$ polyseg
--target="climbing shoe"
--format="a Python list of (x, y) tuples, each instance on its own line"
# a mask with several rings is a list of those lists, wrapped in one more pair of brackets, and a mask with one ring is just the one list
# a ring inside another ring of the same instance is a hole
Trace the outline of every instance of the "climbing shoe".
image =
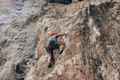
[(50, 62), (48, 66), (48, 68), (52, 68), (53, 67), (55, 63), (51, 62)]
[(50, 68), (54, 65), (50, 64), (49, 63), (48, 68)]

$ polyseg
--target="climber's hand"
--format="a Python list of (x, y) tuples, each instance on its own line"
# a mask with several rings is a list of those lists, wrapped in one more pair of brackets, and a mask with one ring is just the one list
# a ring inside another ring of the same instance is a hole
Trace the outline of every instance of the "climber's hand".
[(69, 32), (65, 32), (64, 34), (66, 38), (68, 34), (68, 33)]

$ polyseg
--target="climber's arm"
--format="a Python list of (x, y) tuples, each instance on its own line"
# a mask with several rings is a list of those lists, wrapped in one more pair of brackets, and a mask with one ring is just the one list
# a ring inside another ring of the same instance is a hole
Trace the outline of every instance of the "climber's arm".
[(60, 33), (56, 35), (56, 39), (57, 38), (67, 35), (64, 33)]

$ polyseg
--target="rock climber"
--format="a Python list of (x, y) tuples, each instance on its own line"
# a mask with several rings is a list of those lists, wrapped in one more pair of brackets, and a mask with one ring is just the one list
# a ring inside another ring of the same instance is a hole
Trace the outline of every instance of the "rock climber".
[(66, 33), (60, 33), (52, 32), (48, 32), (48, 35), (49, 37), (46, 49), (47, 53), (48, 52), (50, 56), (50, 62), (48, 66), (48, 67), (52, 67), (55, 63), (54, 52), (54, 50), (59, 50), (59, 53), (57, 54), (61, 54), (64, 50), (65, 46), (65, 43), (63, 37), (64, 35), (65, 37)]

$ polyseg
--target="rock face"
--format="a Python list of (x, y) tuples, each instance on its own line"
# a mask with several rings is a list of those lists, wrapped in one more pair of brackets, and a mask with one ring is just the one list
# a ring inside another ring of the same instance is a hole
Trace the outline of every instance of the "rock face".
[[(21, 6), (15, 5), (18, 7), (13, 9), (10, 16), (10, 20), (6, 23), (0, 25), (0, 80), (120, 80), (120, 48), (119, 44), (120, 38), (120, 2), (117, 0), (73, 0), (71, 4), (67, 5), (55, 3), (48, 3), (47, 0), (22, 0), (22, 1)], [(47, 34), (48, 31), (63, 32), (67, 32), (68, 34), (65, 39), (66, 47), (64, 51), (61, 55), (56, 55), (56, 62), (53, 68), (48, 68), (49, 59), (49, 55), (47, 53), (44, 48), (46, 45), (48, 37)], [(35, 60), (36, 56), (40, 58), (37, 61)], [(20, 2), (21, 0), (16, 0)]]

